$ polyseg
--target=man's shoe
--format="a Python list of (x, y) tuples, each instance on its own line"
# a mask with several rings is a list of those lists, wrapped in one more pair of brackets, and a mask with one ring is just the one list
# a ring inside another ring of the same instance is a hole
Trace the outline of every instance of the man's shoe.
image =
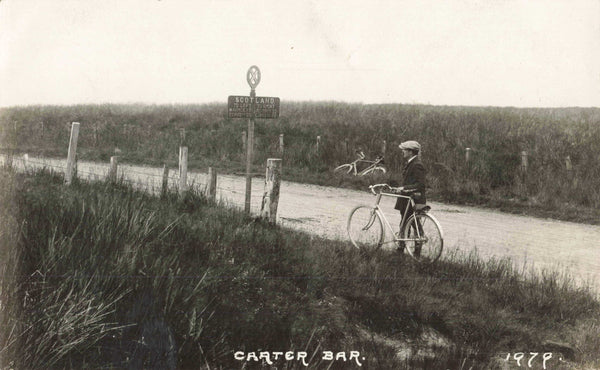
[(421, 255), (422, 243), (420, 242), (416, 242), (415, 245), (414, 253), (413, 253), (415, 257), (420, 257)]
[(405, 249), (405, 242), (403, 241), (398, 241), (396, 251), (399, 253), (403, 254)]

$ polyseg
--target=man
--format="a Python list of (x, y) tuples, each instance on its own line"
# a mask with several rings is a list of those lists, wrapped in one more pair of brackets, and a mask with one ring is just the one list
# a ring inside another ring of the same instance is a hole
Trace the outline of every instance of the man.
[[(406, 195), (410, 195), (414, 200), (416, 205), (426, 203), (426, 171), (420, 159), (419, 155), (421, 148), (419, 143), (411, 140), (401, 143), (398, 147), (402, 150), (403, 156), (407, 161), (402, 173), (402, 187), (391, 188), (396, 192)], [(414, 211), (409, 205), (409, 200), (405, 198), (398, 198), (394, 208), (400, 211), (402, 215), (402, 220), (400, 226), (400, 236), (403, 232), (403, 226)], [(399, 242), (398, 251), (404, 252), (404, 242)]]

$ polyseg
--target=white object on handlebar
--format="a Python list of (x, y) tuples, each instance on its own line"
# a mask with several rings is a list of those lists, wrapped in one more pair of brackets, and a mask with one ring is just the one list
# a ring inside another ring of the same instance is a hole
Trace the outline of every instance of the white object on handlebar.
[(375, 188), (383, 187), (392, 188), (387, 184), (376, 184), (374, 185), (370, 185), (369, 188), (372, 193), (376, 195), (377, 193), (376, 194)]

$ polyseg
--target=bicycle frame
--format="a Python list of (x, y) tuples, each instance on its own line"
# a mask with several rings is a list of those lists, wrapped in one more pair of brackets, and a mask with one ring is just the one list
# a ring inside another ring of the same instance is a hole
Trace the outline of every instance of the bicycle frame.
[(408, 199), (408, 202), (406, 208), (402, 214), (401, 213), (400, 231), (404, 225), (406, 221), (405, 216), (411, 207), (414, 209), (415, 204), (412, 198), (413, 197), (397, 194), (380, 192), (376, 194), (376, 199), (374, 207), (375, 212), (378, 213), (384, 224), (394, 237), (394, 240), (391, 242), (402, 241), (409, 241), (418, 240), (422, 238), (418, 227), (416, 231), (417, 235), (417, 239), (412, 238), (408, 239), (402, 238), (398, 232), (398, 236), (394, 233), (394, 229), (386, 218), (385, 214), (379, 204), (383, 195), (396, 198), (404, 198)]
[[(352, 167), (352, 171), (355, 176), (358, 175), (362, 176), (363, 175), (370, 170), (374, 168), (381, 162), (381, 158), (379, 158), (373, 161), (374, 160), (368, 160), (360, 158), (350, 163)], [(358, 174), (357, 164), (362, 162), (363, 163), (371, 163), (368, 167), (364, 169), (359, 173)]]

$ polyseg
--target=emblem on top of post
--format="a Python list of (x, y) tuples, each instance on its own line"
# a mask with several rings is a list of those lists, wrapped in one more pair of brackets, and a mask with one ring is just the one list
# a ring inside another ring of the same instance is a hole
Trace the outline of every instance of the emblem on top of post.
[(240, 96), (234, 95), (228, 97), (228, 118), (245, 118), (274, 119), (279, 117), (280, 97), (257, 97), (255, 89), (260, 82), (261, 78), (261, 74), (260, 70), (256, 65), (252, 65), (248, 70), (246, 76), (247, 81), (251, 89), (249, 96)]
[(247, 82), (253, 91), (260, 82), (261, 76), (260, 70), (257, 66), (253, 65), (248, 69), (247, 74)]

